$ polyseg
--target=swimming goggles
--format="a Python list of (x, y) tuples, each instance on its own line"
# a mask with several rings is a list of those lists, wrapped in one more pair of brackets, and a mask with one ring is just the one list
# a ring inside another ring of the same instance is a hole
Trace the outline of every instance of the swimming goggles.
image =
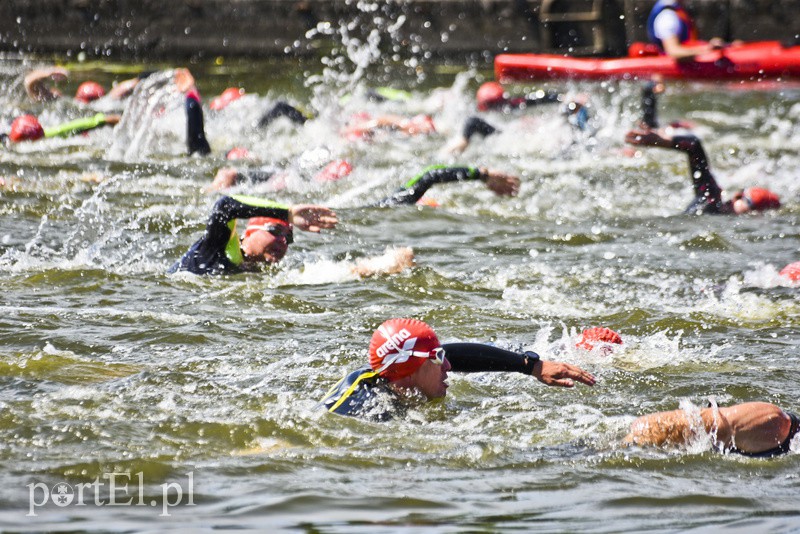
[(266, 231), (276, 237), (284, 237), (287, 244), (293, 244), (293, 231), (288, 225), (266, 225), (259, 228), (260, 229)]
[(429, 351), (416, 351), (404, 349), (400, 349), (396, 353), (386, 356), (381, 367), (374, 372), (380, 373), (395, 363), (404, 363), (411, 357), (427, 358), (437, 365), (443, 365), (446, 356), (445, 349), (441, 347), (438, 347)]

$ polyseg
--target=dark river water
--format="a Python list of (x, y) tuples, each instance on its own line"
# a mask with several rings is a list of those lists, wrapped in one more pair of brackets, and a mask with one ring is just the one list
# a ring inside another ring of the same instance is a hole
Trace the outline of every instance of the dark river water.
[[(800, 532), (800, 454), (762, 460), (714, 452), (705, 438), (680, 449), (624, 448), (620, 443), (634, 417), (654, 411), (761, 400), (800, 412), (800, 288), (777, 274), (784, 265), (800, 259), (800, 89), (794, 84), (755, 86), (674, 83), (658, 101), (661, 120), (688, 119), (704, 142), (716, 177), (726, 190), (757, 184), (777, 191), (785, 204), (779, 211), (738, 217), (681, 215), (692, 196), (685, 155), (663, 149), (626, 153), (622, 136), (639, 119), (639, 84), (551, 85), (555, 90), (590, 98), (592, 135), (574, 130), (553, 104), (514, 115), (482, 114), (503, 132), (475, 142), (457, 158), (444, 150), (475, 110), (474, 90), (489, 73), (431, 64), (364, 72), (276, 62), (189, 65), (202, 95), (212, 156), (185, 156), (183, 98), (166, 83), (154, 101), (81, 105), (68, 98), (49, 104), (30, 104), (22, 91), (21, 77), (33, 62), (0, 61), (0, 125), (31, 111), (47, 126), (103, 110), (134, 110), (125, 124), (70, 138), (21, 143), (0, 151), (0, 431), (0, 527), (5, 531), (134, 531), (289, 530), (311, 532), (601, 532), (658, 531)], [(315, 404), (344, 373), (364, 364), (371, 332), (385, 319), (406, 316), (431, 323), (442, 341), (489, 342), (582, 366), (599, 377), (594, 388), (553, 389), (523, 375), (452, 375), (447, 399), (414, 408), (404, 417), (382, 424), (315, 411)], [(232, 190), (289, 203), (319, 202), (337, 209), (339, 228), (319, 234), (299, 232), (284, 262), (263, 272), (215, 278), (165, 272), (198, 237), (218, 194), (204, 192), (232, 146), (245, 146), (260, 164), (288, 169), (284, 188), (243, 184)], [(480, 165), (517, 174), (523, 179), (517, 198), (498, 197), (476, 182), (441, 185), (428, 193), (440, 207), (364, 208), (435, 162)], [(438, 133), (417, 138), (384, 131), (370, 141), (349, 141), (338, 134), (345, 118), (365, 109), (371, 113), (432, 114)], [(351, 274), (347, 262), (396, 246), (413, 247), (417, 266), (398, 275), (361, 279)], [(65, 94), (89, 77), (107, 84), (144, 70), (171, 66), (74, 64)], [(598, 324), (619, 331), (625, 344), (609, 356), (574, 348), (581, 330)], [(317, 114), (301, 128), (282, 119), (261, 130), (253, 122), (279, 98)], [(336, 157), (349, 160), (354, 172), (338, 182), (318, 183), (309, 177)], [(410, 101), (369, 103), (363, 91), (376, 84), (410, 90)], [(220, 112), (209, 110), (209, 99), (229, 85), (244, 87), (248, 94)]]

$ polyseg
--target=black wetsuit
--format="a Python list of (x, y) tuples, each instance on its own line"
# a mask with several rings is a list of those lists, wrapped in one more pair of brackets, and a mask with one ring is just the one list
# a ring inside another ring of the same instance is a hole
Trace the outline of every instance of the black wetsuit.
[[(364, 367), (347, 375), (328, 392), (317, 406), (333, 413), (384, 421), (390, 419), (403, 410), (403, 404), (388, 386), (388, 381), (380, 377), (369, 367)], [(450, 343), (442, 345), (453, 372), (473, 373), (478, 372), (517, 372), (532, 375), (534, 364), (540, 359), (536, 353), (528, 352), (520, 354), (488, 345), (473, 343)]]
[(170, 268), (168, 272), (187, 271), (196, 274), (226, 274), (240, 272), (243, 260), (235, 227), (236, 218), (269, 217), (289, 221), (289, 207), (284, 205), (257, 198), (237, 195), (223, 197), (215, 204), (202, 237), (190, 247), (183, 257)]
[(272, 108), (259, 119), (258, 126), (262, 128), (265, 128), (278, 118), (283, 117), (287, 118), (292, 122), (299, 125), (303, 125), (308, 120), (307, 116), (297, 109), (284, 101), (278, 101)]
[(739, 450), (734, 447), (729, 451), (731, 452), (754, 458), (768, 458), (780, 455), (789, 452), (792, 439), (797, 433), (800, 428), (800, 418), (792, 413), (786, 412), (791, 420), (791, 427), (787, 438), (780, 444), (774, 448), (757, 453), (744, 452)]
[(235, 184), (240, 184), (243, 182), (248, 182), (252, 184), (266, 183), (280, 173), (282, 170), (276, 167), (268, 166), (263, 166), (258, 168), (248, 169), (241, 169), (237, 171), (236, 180)]
[(407, 182), (399, 189), (391, 195), (378, 202), (376, 206), (383, 207), (406, 204), (413, 204), (421, 198), (429, 188), (436, 184), (470, 180), (485, 180), (486, 176), (477, 168), (471, 167), (432, 166), (425, 169), (418, 175)]
[(185, 107), (187, 119), (187, 150), (189, 155), (196, 153), (203, 155), (209, 154), (211, 150), (204, 131), (204, 122), (202, 108), (200, 102), (191, 96), (187, 95), (185, 102)]
[(469, 142), (473, 136), (477, 134), (484, 138), (499, 131), (499, 130), (481, 118), (472, 116), (468, 119), (465, 124), (461, 135)]
[(658, 84), (652, 81), (645, 84), (642, 90), (642, 98), (641, 102), (642, 110), (642, 123), (648, 127), (653, 129), (658, 128), (659, 125), (657, 115), (656, 99), (655, 88)]
[(689, 159), (690, 171), (695, 195), (695, 199), (683, 213), (689, 214), (717, 214), (730, 212), (730, 205), (722, 201), (722, 191), (710, 171), (708, 161), (700, 140), (695, 135), (685, 135), (672, 137), (673, 144), (672, 148), (687, 153)]

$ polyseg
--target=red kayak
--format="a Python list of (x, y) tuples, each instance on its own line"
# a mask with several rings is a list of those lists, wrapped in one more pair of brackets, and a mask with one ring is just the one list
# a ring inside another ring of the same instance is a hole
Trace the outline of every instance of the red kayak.
[(754, 80), (790, 77), (800, 77), (800, 46), (784, 47), (777, 41), (764, 41), (733, 46), (698, 56), (692, 61), (677, 61), (665, 55), (653, 55), (649, 46), (636, 43), (630, 48), (632, 57), (616, 58), (578, 58), (556, 55), (534, 54), (502, 54), (495, 57), (495, 78), (500, 81), (539, 79), (568, 79), (591, 80), (618, 79), (647, 79), (654, 75), (660, 75), (667, 79), (704, 80)]

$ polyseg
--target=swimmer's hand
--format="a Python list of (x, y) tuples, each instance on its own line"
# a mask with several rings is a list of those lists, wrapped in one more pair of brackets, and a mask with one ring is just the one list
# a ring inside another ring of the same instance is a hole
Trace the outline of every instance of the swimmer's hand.
[(396, 274), (414, 266), (414, 253), (412, 248), (408, 247), (403, 247), (399, 248), (388, 248), (383, 255), (369, 258), (362, 258), (356, 261), (352, 269), (354, 273), (361, 277), (367, 277), (380, 275)]
[(323, 229), (331, 229), (335, 227), (338, 222), (337, 215), (330, 209), (324, 206), (303, 204), (305, 205), (295, 205), (290, 208), (289, 213), (290, 223), (302, 230), (318, 233)]
[(481, 174), (485, 177), (486, 187), (498, 195), (505, 196), (516, 196), (519, 190), (520, 184), (520, 179), (515, 176), (500, 172), (486, 169), (480, 169)]
[(55, 83), (66, 81), (68, 75), (68, 71), (61, 67), (46, 67), (48, 68), (37, 69), (27, 74), (24, 79), (24, 85), (26, 92), (31, 99), (38, 102), (55, 100), (61, 96), (61, 92), (56, 89), (48, 87), (45, 83), (49, 80)]
[(586, 371), (576, 366), (564, 363), (540, 360), (534, 364), (532, 376), (541, 382), (549, 386), (572, 387), (576, 381), (592, 387), (595, 383), (595, 377)]
[(174, 74), (173, 80), (177, 88), (181, 93), (185, 93), (191, 89), (195, 86), (195, 81), (191, 73), (188, 69), (184, 68), (175, 69)]
[(668, 139), (659, 134), (656, 130), (644, 129), (637, 129), (628, 132), (625, 137), (625, 142), (633, 145), (642, 146), (671, 147), (672, 145), (671, 139)]
[(116, 125), (120, 122), (121, 118), (121, 115), (117, 114), (105, 114), (104, 119), (104, 124), (109, 125)]

